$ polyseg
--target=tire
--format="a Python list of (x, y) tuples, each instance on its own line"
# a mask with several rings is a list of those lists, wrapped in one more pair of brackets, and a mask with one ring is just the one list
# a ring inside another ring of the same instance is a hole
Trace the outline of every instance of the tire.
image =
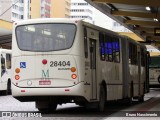
[(11, 87), (11, 82), (12, 81), (8, 80), (7, 85), (6, 95), (11, 95), (12, 94)]
[(57, 104), (53, 104), (45, 108), (36, 108), (41, 112), (55, 112), (57, 107)]
[(144, 95), (143, 95), (139, 97), (138, 100), (140, 102), (144, 102)]
[(51, 106), (48, 107), (49, 112), (53, 112), (56, 111), (57, 105), (57, 103), (53, 103), (49, 105)]
[[(51, 102), (44, 102), (44, 105), (43, 102), (40, 102), (40, 103), (39, 102), (36, 102), (36, 106), (38, 110), (41, 112), (54, 112), (56, 109), (57, 108), (57, 103), (56, 102), (53, 102), (51, 103)], [(37, 105), (38, 104), (38, 106)], [(42, 103), (42, 104), (41, 104)]]
[(133, 97), (133, 93), (134, 95), (133, 90), (133, 80), (130, 85), (130, 95), (126, 100), (126, 104), (127, 106), (131, 106), (133, 103), (133, 99), (132, 101)]
[(145, 85), (145, 81), (143, 84), (143, 95), (139, 96), (138, 99), (139, 102), (144, 102), (144, 97), (146, 86)]
[(100, 92), (98, 106), (98, 110), (99, 112), (103, 112), (105, 109), (106, 96), (106, 92), (104, 88), (105, 87), (101, 85), (100, 88)]
[(126, 104), (127, 106), (131, 106), (133, 103), (132, 97), (128, 98), (127, 97)]
[(6, 95), (6, 90), (2, 90), (1, 92), (0, 90), (0, 95), (2, 95), (2, 96)]
[(158, 82), (160, 83), (160, 75), (158, 78)]
[(76, 104), (83, 107), (87, 104), (84, 102), (79, 102), (77, 103)]
[(39, 112), (48, 112), (48, 109), (46, 108), (37, 108)]

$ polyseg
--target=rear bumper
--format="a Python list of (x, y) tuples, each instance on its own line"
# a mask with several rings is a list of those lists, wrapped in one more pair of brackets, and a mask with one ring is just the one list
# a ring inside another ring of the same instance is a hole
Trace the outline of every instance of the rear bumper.
[(70, 87), (56, 88), (46, 88), (48, 87), (44, 88), (22, 88), (18, 87), (13, 84), (12, 85), (12, 95), (13, 97), (28, 96), (84, 96), (84, 92), (83, 85), (84, 87), (84, 82), (82, 82), (80, 83)]

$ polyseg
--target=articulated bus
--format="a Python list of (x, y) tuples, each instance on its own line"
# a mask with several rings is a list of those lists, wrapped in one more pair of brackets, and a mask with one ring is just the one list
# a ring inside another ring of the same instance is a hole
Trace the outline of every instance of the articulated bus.
[(36, 19), (20, 21), (14, 23), (12, 42), (13, 55), (12, 60), (13, 69), (12, 74), (12, 95), (21, 102), (31, 101), (35, 101), (35, 105), (40, 111), (47, 110), (56, 110), (58, 104), (73, 102), (79, 105), (87, 106), (93, 106), (100, 111), (104, 111), (105, 102), (113, 100), (126, 100), (130, 102), (134, 99), (138, 99), (139, 101), (143, 101), (144, 95), (148, 90), (148, 54), (146, 50), (146, 47), (126, 37), (121, 36), (116, 33), (82, 21), (82, 20), (59, 19), (50, 18), (46, 19)]
[(0, 85), (0, 95), (3, 94), (3, 95), (6, 94), (11, 94), (11, 50), (5, 49), (0, 49), (1, 60), (0, 64), (1, 62), (0, 72), (1, 70)]
[(151, 53), (153, 52), (149, 53), (151, 54), (150, 59), (151, 57), (149, 67), (149, 85), (151, 88), (160, 87), (160, 53), (159, 51), (159, 55), (155, 53)]

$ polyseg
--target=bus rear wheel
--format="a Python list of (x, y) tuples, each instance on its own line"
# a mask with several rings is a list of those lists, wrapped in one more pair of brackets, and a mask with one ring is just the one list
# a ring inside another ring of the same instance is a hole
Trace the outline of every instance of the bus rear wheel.
[(57, 104), (53, 104), (55, 105), (49, 106), (46, 108), (39, 108), (37, 109), (41, 112), (54, 112), (56, 110), (57, 106)]
[(158, 82), (160, 83), (160, 75), (158, 78)]
[(105, 89), (103, 85), (101, 85), (100, 88), (100, 92), (98, 106), (98, 110), (99, 112), (103, 112), (105, 109), (106, 95)]
[(42, 102), (36, 101), (36, 105), (37, 109), (41, 112), (54, 112), (55, 111), (57, 107), (57, 103), (52, 102), (54, 103), (48, 102)]
[(144, 81), (143, 86), (143, 95), (139, 96), (138, 99), (139, 102), (144, 102), (144, 96), (146, 88), (146, 86), (144, 85), (146, 85)]
[(11, 87), (11, 82), (12, 81), (8, 80), (7, 85), (6, 95), (11, 95), (12, 94)]
[(144, 102), (144, 95), (143, 95), (139, 97), (138, 100), (140, 102)]

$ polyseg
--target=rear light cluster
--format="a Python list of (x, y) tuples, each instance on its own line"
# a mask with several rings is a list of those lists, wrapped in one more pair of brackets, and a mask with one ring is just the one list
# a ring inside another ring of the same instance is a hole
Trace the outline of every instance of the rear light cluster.
[(73, 72), (76, 72), (76, 69), (77, 68), (73, 67), (72, 66), (71, 71), (73, 74), (71, 75), (72, 79), (76, 79), (77, 77), (77, 75)]
[(20, 68), (16, 68), (15, 71), (16, 72), (15, 79), (18, 80), (20, 79), (20, 76), (18, 75), (20, 72)]

